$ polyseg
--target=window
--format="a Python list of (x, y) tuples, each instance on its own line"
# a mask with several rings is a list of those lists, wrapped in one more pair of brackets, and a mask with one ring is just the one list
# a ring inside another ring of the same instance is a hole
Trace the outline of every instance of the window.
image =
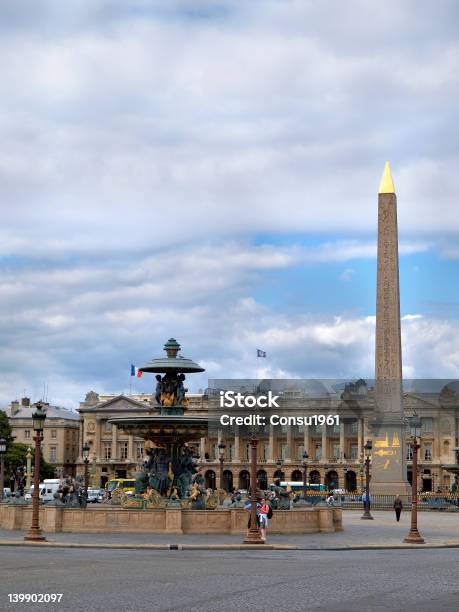
[(49, 452), (49, 461), (51, 462), (55, 462), (57, 458), (57, 449), (55, 446), (51, 446)]
[(107, 421), (105, 421), (104, 426), (104, 431), (107, 432), (111, 432), (112, 430), (112, 424)]
[(75, 441), (76, 439), (76, 433), (74, 430), (72, 433), (72, 441)]
[(287, 456), (287, 451), (288, 445), (286, 444), (281, 444), (281, 460), (285, 460)]
[(332, 433), (336, 434), (339, 433), (340, 433), (340, 425), (338, 424), (334, 424), (332, 427)]
[(26, 439), (30, 439), (30, 430), (25, 430), (24, 433), (24, 438)]
[(421, 420), (422, 432), (425, 433), (432, 433), (433, 431), (433, 418), (422, 418)]
[(358, 458), (358, 444), (353, 443), (351, 444), (350, 445), (350, 456), (351, 460), (357, 460)]
[(297, 456), (300, 461), (304, 460), (303, 459), (304, 447), (303, 445), (299, 445), (297, 451)]
[(299, 425), (298, 428), (298, 432), (300, 433), (304, 433), (305, 429), (305, 426), (303, 425)]
[(269, 454), (269, 443), (264, 443), (263, 446), (263, 454), (262, 459), (265, 461), (267, 461)]
[(143, 459), (144, 455), (144, 444), (142, 443), (137, 443), (136, 446), (136, 459), (139, 460)]
[(410, 445), (407, 445), (407, 449), (406, 458), (407, 460), (411, 461), (413, 457), (412, 448)]
[(354, 420), (356, 421), (352, 421), (349, 425), (349, 430), (351, 434), (358, 434), (358, 420)]
[(57, 430), (53, 429), (51, 431), (51, 437), (52, 439), (56, 439), (57, 437)]
[(104, 443), (103, 450), (103, 455), (105, 460), (110, 460), (111, 458), (111, 454), (112, 448), (111, 443)]
[(281, 432), (284, 434), (288, 433), (287, 432), (288, 426), (286, 425), (282, 425), (281, 428)]
[(322, 456), (322, 447), (321, 443), (316, 443), (315, 446), (315, 458), (316, 460), (320, 460)]
[(228, 461), (232, 461), (234, 458), (234, 452), (235, 448), (233, 443), (230, 443), (227, 448), (228, 456)]
[(432, 461), (432, 443), (424, 443), (423, 447), (424, 453), (424, 461)]
[(120, 442), (119, 445), (119, 455), (121, 460), (124, 460), (128, 458), (128, 442)]
[(332, 455), (333, 459), (339, 459), (340, 457), (340, 446), (339, 442), (333, 442), (332, 447)]

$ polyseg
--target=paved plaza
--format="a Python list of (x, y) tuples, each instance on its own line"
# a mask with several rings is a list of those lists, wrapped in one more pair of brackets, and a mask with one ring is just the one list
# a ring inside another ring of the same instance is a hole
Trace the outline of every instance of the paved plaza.
[[(344, 531), (336, 533), (295, 535), (268, 535), (268, 543), (276, 545), (284, 544), (302, 549), (337, 549), (351, 547), (377, 547), (410, 546), (403, 544), (403, 539), (408, 533), (410, 525), (410, 511), (402, 512), (400, 523), (396, 523), (393, 511), (373, 511), (374, 521), (361, 521), (362, 511), (344, 511), (343, 516)], [(243, 537), (236, 535), (211, 535), (131, 534), (123, 533), (101, 534), (89, 534), (51, 533), (46, 535), (49, 542), (63, 544), (138, 546), (177, 544), (198, 546), (233, 545), (241, 544)], [(427, 546), (459, 546), (459, 512), (419, 512), (418, 517), (418, 524)], [(0, 530), (0, 542), (21, 541), (24, 533), (19, 531)]]
[[(61, 609), (86, 612), (107, 610), (124, 611), (204, 611), (269, 610), (347, 612), (389, 610), (401, 610), (408, 612), (456, 611), (459, 606), (459, 592), (456, 549), (390, 551), (132, 551), (123, 550), (47, 549), (4, 547), (0, 558), (0, 608), (7, 610), (52, 610)], [(41, 593), (64, 593), (61, 604), (9, 604), (7, 594), (16, 592)]]
[[(22, 532), (0, 530), (0, 610), (49, 610), (66, 609), (89, 612), (109, 609), (127, 612), (141, 610), (176, 611), (289, 610), (309, 610), (347, 612), (402, 609), (409, 612), (455, 611), (459, 609), (458, 552), (459, 542), (459, 513), (419, 513), (420, 529), (428, 544), (444, 548), (392, 549), (387, 547), (400, 545), (409, 528), (410, 513), (404, 512), (400, 525), (396, 523), (391, 512), (374, 512), (374, 521), (360, 521), (361, 512), (349, 511), (344, 514), (345, 532), (335, 534), (288, 536), (272, 536), (269, 542), (293, 547), (285, 550), (231, 550), (223, 547), (241, 543), (240, 536), (194, 536), (103, 534), (48, 534), (48, 539), (59, 547), (15, 546), (22, 536)], [(8, 593), (64, 593), (61, 604), (9, 604)], [(222, 549), (142, 550), (142, 546), (174, 543), (189, 546), (220, 546)], [(367, 547), (357, 551), (346, 547)], [(96, 545), (113, 547), (99, 549)]]

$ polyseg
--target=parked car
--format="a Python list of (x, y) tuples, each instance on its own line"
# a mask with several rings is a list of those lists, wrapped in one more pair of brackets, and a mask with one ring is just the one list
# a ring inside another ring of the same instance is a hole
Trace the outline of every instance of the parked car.
[(87, 502), (90, 503), (101, 503), (103, 496), (103, 491), (99, 489), (88, 489), (88, 497)]

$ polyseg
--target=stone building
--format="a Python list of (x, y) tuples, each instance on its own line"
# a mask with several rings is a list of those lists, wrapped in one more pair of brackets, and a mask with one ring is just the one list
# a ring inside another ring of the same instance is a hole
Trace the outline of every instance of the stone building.
[[(303, 453), (308, 453), (307, 465), (308, 481), (352, 490), (361, 488), (363, 476), (363, 448), (367, 439), (371, 437), (371, 421), (373, 417), (374, 393), (363, 384), (359, 387), (349, 386), (345, 392), (315, 397), (300, 390), (289, 390), (288, 404), (292, 413), (308, 415), (320, 414), (339, 415), (339, 425), (306, 427), (271, 426), (260, 440), (258, 447), (258, 478), (260, 487), (266, 487), (277, 477), (291, 481), (303, 481)], [(143, 459), (144, 441), (116, 429), (107, 421), (112, 417), (151, 414), (151, 396), (99, 396), (90, 392), (78, 410), (82, 416), (80, 440), (89, 442), (91, 448), (90, 461), (98, 484), (103, 485), (109, 478), (134, 476)], [(448, 488), (453, 480), (453, 472), (447, 471), (455, 466), (459, 432), (459, 390), (453, 384), (445, 387), (441, 393), (404, 393), (405, 416), (415, 413), (421, 417), (422, 429), (419, 469), (420, 488), (427, 491)], [(208, 487), (216, 487), (247, 489), (250, 483), (249, 438), (223, 428), (217, 433), (199, 441), (200, 462)], [(208, 411), (208, 397), (204, 395), (189, 395), (189, 413), (205, 415)], [(406, 444), (408, 480), (411, 480), (411, 449)], [(220, 482), (220, 455), (223, 451), (223, 483)], [(407, 426), (406, 441), (411, 437)], [(82, 470), (82, 456), (77, 469)], [(222, 451), (219, 447), (220, 442), (226, 446)]]
[[(43, 449), (44, 459), (56, 469), (56, 476), (67, 475), (76, 475), (76, 463), (79, 453), (79, 424), (80, 418), (78, 413), (65, 408), (42, 402), (46, 417), (44, 430)], [(18, 401), (12, 401), (10, 405), (6, 410), (16, 442), (25, 444), (33, 448), (34, 444), (33, 438), (35, 434), (33, 427), (32, 415), (35, 410), (36, 405), (31, 403), (29, 398), (25, 397)]]
[[(145, 395), (99, 395), (94, 392), (89, 392), (80, 404), (78, 411), (81, 417), (80, 428), (80, 456), (78, 462), (78, 473), (82, 474), (84, 470), (82, 447), (86, 441), (90, 447), (90, 462), (91, 482), (98, 486), (105, 486), (106, 482), (113, 478), (124, 478), (134, 476), (137, 470), (143, 463), (144, 451), (144, 440), (125, 433), (109, 422), (110, 418), (122, 416), (143, 416), (151, 413), (151, 395)], [(202, 396), (194, 396), (190, 395), (190, 405), (195, 407), (196, 401), (199, 406), (203, 405)]]

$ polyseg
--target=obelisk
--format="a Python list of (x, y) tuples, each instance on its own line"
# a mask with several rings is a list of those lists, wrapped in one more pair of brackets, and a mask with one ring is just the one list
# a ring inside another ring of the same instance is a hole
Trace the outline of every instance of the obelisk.
[(374, 493), (407, 494), (409, 489), (406, 477), (405, 430), (403, 403), (399, 276), (397, 212), (397, 201), (389, 164), (386, 161), (378, 195), (378, 231), (377, 276), (376, 331), (375, 360), (375, 405), (373, 418), (370, 422), (373, 440), (371, 489)]

